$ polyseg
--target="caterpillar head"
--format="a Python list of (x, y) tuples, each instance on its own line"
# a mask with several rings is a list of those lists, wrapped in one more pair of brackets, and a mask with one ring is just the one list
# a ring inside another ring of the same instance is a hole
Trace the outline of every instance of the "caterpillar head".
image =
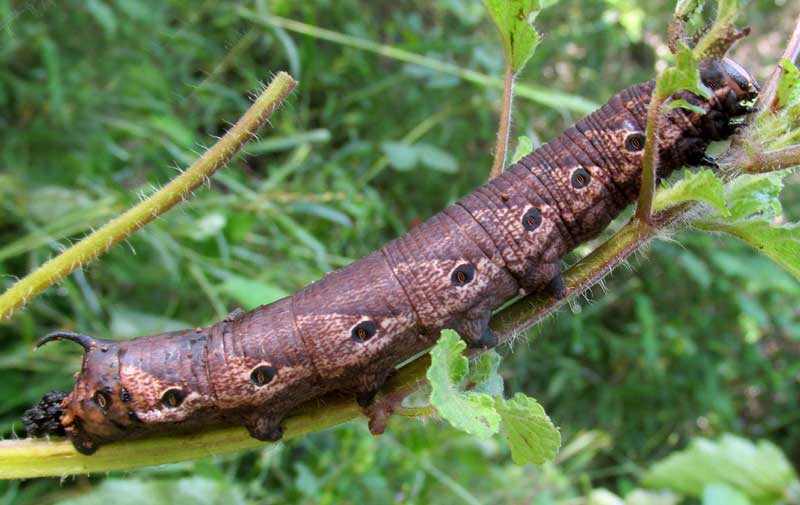
[(733, 59), (727, 57), (720, 60), (707, 60), (701, 63), (700, 69), (701, 73), (701, 78), (706, 86), (714, 90), (726, 88), (732, 92), (736, 98), (736, 102), (747, 102), (756, 98), (760, 90), (760, 86), (753, 76), (742, 66)]
[(49, 342), (63, 340), (74, 342), (82, 346), (85, 351), (81, 371), (78, 375), (74, 389), (62, 400), (59, 421), (62, 429), (81, 453), (88, 454), (94, 453), (98, 446), (105, 441), (120, 438), (130, 431), (136, 421), (130, 417), (126, 402), (127, 393), (121, 386), (119, 380), (119, 344), (112, 341), (101, 340), (82, 334), (67, 332), (54, 332), (43, 337), (37, 343), (37, 348)]
[(674, 100), (684, 100), (704, 112), (682, 108), (671, 109), (659, 119), (659, 177), (663, 178), (669, 176), (674, 170), (684, 166), (695, 166), (704, 164), (706, 148), (713, 142), (727, 139), (743, 124), (744, 116), (752, 110), (753, 101), (758, 95), (760, 87), (751, 74), (735, 61), (729, 58), (718, 60), (705, 60), (700, 63), (700, 79), (712, 92), (710, 98), (706, 99), (684, 90), (673, 96)]

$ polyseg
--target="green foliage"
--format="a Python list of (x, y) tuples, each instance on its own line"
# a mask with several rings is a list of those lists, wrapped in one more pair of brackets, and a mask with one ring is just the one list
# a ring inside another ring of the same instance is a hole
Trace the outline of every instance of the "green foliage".
[(524, 157), (529, 154), (533, 151), (533, 146), (532, 142), (528, 137), (524, 136), (520, 136), (517, 140), (517, 145), (513, 154), (511, 160), (510, 164), (514, 164)]
[(561, 444), (561, 435), (537, 400), (518, 393), (508, 401), (503, 398), (503, 380), (496, 372), (501, 358), (495, 353), (486, 353), (477, 359), (471, 368), (466, 357), (462, 354), (467, 344), (453, 331), (445, 330), (437, 343), (431, 351), (431, 365), (427, 374), (431, 387), (430, 401), (440, 415), (453, 426), (467, 433), (486, 438), (498, 432), (502, 423), (502, 431), (508, 442), (514, 463), (521, 465), (528, 463), (540, 465), (554, 458)]
[(725, 200), (725, 189), (722, 181), (710, 170), (705, 169), (693, 173), (687, 170), (683, 172), (683, 177), (671, 186), (665, 186), (663, 190), (658, 192), (654, 201), (654, 211), (660, 211), (683, 202), (692, 201), (702, 202), (714, 208), (723, 216), (729, 215)]
[(779, 63), (783, 69), (783, 73), (779, 82), (777, 93), (777, 105), (780, 109), (800, 102), (800, 71), (789, 59), (784, 59)]
[(784, 61), (780, 63), (783, 68), (778, 87), (776, 107), (777, 111), (771, 114), (764, 114), (760, 115), (754, 127), (749, 130), (746, 142), (751, 145), (751, 149), (775, 150), (800, 143), (800, 96), (800, 72), (791, 62)]
[(554, 459), (561, 445), (561, 435), (545, 412), (543, 408), (535, 399), (528, 397), (521, 393), (517, 393), (509, 401), (499, 397), (495, 398), (495, 406), (502, 419), (503, 432), (510, 446), (513, 462), (519, 465), (530, 463), (541, 465)]
[[(663, 71), (658, 80), (655, 92), (655, 96), (663, 100), (682, 90), (687, 90), (700, 96), (705, 98), (709, 98), (713, 92), (701, 82), (698, 66), (698, 62), (690, 48), (681, 43), (676, 54), (676, 63), (675, 67), (669, 67)], [(670, 105), (674, 107), (686, 107), (685, 101), (677, 100)]]
[(645, 486), (668, 488), (689, 496), (703, 497), (704, 505), (722, 503), (730, 504), (747, 503), (777, 504), (783, 500), (791, 487), (797, 485), (797, 476), (791, 465), (779, 448), (767, 441), (761, 441), (756, 444), (737, 436), (726, 434), (716, 442), (701, 438), (694, 440), (686, 450), (677, 452), (650, 468), (643, 478)]
[(462, 354), (467, 345), (454, 331), (444, 331), (438, 342), (431, 351), (431, 365), (427, 373), (431, 388), (430, 401), (440, 415), (456, 428), (484, 439), (495, 434), (499, 430), (500, 416), (494, 408), (494, 400), (489, 394), (463, 390), (468, 374), (468, 360)]
[(506, 62), (510, 65), (513, 74), (520, 72), (532, 55), (541, 37), (532, 25), (541, 8), (538, 0), (482, 0), (502, 38)]

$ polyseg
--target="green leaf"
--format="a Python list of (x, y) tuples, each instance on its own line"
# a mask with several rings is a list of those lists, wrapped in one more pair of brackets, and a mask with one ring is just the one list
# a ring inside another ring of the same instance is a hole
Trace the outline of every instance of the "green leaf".
[(517, 163), (521, 159), (530, 154), (533, 150), (533, 146), (532, 142), (528, 137), (524, 136), (520, 136), (517, 140), (517, 145), (515, 150), (511, 159), (511, 164)]
[(656, 195), (654, 206), (654, 211), (660, 211), (683, 202), (692, 201), (702, 202), (714, 208), (723, 216), (728, 216), (729, 212), (725, 203), (725, 188), (722, 181), (710, 170), (705, 169), (695, 173), (684, 171), (684, 177), (671, 186), (660, 190)]
[(800, 71), (789, 59), (782, 59), (780, 64), (783, 70), (779, 82), (777, 93), (777, 103), (779, 108), (783, 108), (788, 105), (800, 102)]
[(500, 355), (492, 349), (480, 355), (471, 365), (467, 381), (475, 386), (471, 389), (476, 392), (485, 393), (493, 397), (498, 396), (502, 396), (504, 389), (504, 383), (502, 378), (498, 372), (499, 365), (502, 359)]
[(468, 372), (468, 360), (462, 353), (466, 345), (456, 332), (445, 330), (436, 345), (431, 351), (431, 364), (426, 374), (432, 389), (430, 401), (440, 415), (456, 428), (482, 438), (488, 438), (499, 430), (500, 416), (495, 410), (492, 397), (484, 393), (463, 391), (462, 387)]
[(723, 483), (740, 492), (753, 501), (771, 503), (779, 500), (789, 486), (796, 482), (796, 476), (791, 465), (778, 447), (765, 440), (755, 444), (743, 438), (726, 433), (716, 442), (701, 438), (695, 439), (687, 449), (674, 453), (665, 459), (653, 465), (645, 475), (642, 482), (648, 487), (667, 488), (683, 494), (700, 498), (708, 484)]
[(531, 463), (539, 465), (554, 459), (561, 444), (561, 435), (541, 406), (536, 400), (518, 392), (511, 400), (505, 400), (501, 397), (495, 398), (495, 407), (502, 418), (503, 426), (503, 432), (508, 441), (514, 463), (520, 465)]
[(413, 145), (401, 142), (384, 142), (381, 146), (391, 165), (394, 169), (402, 171), (410, 170), (416, 166), (418, 162), (418, 152)]
[(100, 25), (107, 36), (112, 36), (116, 33), (117, 23), (113, 10), (106, 4), (99, 0), (87, 0), (85, 5), (88, 11)]
[(424, 165), (433, 170), (448, 173), (455, 173), (457, 170), (457, 160), (449, 153), (432, 145), (423, 143), (420, 143), (415, 145), (419, 161)]
[(800, 280), (800, 223), (796, 223), (784, 225), (773, 225), (770, 221), (762, 220), (745, 220), (729, 224), (719, 225), (717, 229), (733, 235), (741, 239), (755, 247), (765, 254)]
[(686, 45), (681, 43), (676, 54), (676, 66), (667, 68), (658, 79), (656, 89), (656, 96), (662, 99), (665, 99), (682, 90), (687, 90), (695, 94), (707, 99), (711, 97), (712, 91), (701, 82), (698, 63), (692, 51)]
[(690, 103), (684, 99), (678, 99), (672, 101), (667, 104), (668, 107), (672, 109), (677, 108), (683, 108), (689, 110), (698, 114), (704, 115), (706, 111), (702, 107)]
[(771, 218), (780, 214), (782, 210), (779, 194), (783, 188), (783, 179), (787, 173), (784, 172), (775, 172), (764, 174), (742, 174), (727, 184), (725, 190), (725, 197), (731, 220), (738, 220), (756, 215), (760, 215), (765, 218)]
[(506, 62), (511, 65), (512, 72), (516, 74), (523, 68), (539, 43), (541, 38), (532, 25), (541, 8), (537, 0), (483, 0), (484, 5), (488, 11), (501, 35), (503, 42)]
[(751, 505), (751, 501), (743, 494), (730, 486), (723, 483), (713, 483), (705, 486), (702, 498), (702, 505)]

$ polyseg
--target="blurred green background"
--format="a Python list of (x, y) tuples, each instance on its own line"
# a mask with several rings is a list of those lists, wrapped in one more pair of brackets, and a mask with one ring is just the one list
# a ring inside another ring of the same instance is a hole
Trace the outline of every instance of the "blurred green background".
[[(466, 82), (453, 73), (470, 70), (495, 77), (503, 75), (500, 42), (479, 0), (393, 1), (341, 0), (287, 1), (0, 0), (0, 288), (5, 288), (70, 243), (138, 201), (190, 163), (248, 107), (251, 95), (278, 70), (288, 70), (301, 84), (258, 140), (193, 198), (36, 299), (9, 321), (0, 322), (0, 425), (6, 438), (21, 435), (20, 414), (50, 389), (68, 390), (81, 359), (78, 347), (51, 346), (32, 354), (35, 338), (58, 327), (115, 339), (212, 323), (239, 305), (248, 308), (279, 298), (377, 248), (485, 181), (491, 164), (500, 90), (485, 82)], [(600, 487), (629, 498), (646, 468), (700, 436), (714, 438), (725, 432), (774, 442), (796, 466), (800, 461), (800, 285), (771, 262), (731, 239), (687, 232), (658, 243), (606, 280), (607, 294), (598, 289), (502, 349), (507, 389), (535, 396), (561, 428), (565, 446), (556, 465), (515, 467), (500, 438), (480, 442), (437, 421), (393, 420), (386, 434), (373, 439), (361, 422), (258, 451), (101, 477), (0, 483), (0, 503), (494, 503), (578, 504), (590, 502)], [(666, 54), (665, 36), (673, 1), (564, 0), (543, 12), (536, 23), (545, 39), (517, 83), (532, 87), (538, 100), (517, 97), (513, 133), (544, 142), (623, 87), (654, 76), (657, 55)], [(800, 8), (793, 1), (747, 1), (744, 17), (754, 32), (733, 53), (763, 81), (781, 51)], [(323, 29), (431, 58), (434, 64), (422, 67), (318, 37)], [(788, 218), (800, 218), (800, 185), (794, 181), (783, 194)], [(268, 24), (270, 14), (304, 22), (310, 35)]]

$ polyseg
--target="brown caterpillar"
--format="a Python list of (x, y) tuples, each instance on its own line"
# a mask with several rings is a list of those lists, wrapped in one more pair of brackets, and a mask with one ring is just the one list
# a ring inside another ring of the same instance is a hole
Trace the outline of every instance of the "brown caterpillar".
[[(627, 88), (551, 142), (538, 149), (488, 183), (379, 250), (307, 286), (294, 295), (247, 313), (238, 310), (216, 325), (120, 341), (101, 340), (82, 334), (55, 332), (40, 339), (38, 346), (60, 338), (78, 343), (86, 350), (74, 390), (67, 397), (53, 392), (22, 419), (31, 435), (66, 433), (80, 453), (91, 454), (100, 446), (121, 439), (167, 429), (186, 429), (217, 422), (240, 422), (258, 439), (276, 441), (282, 436), (281, 420), (294, 406), (334, 390), (350, 392), (366, 407), (395, 365), (432, 346), (443, 328), (454, 328), (471, 346), (492, 347), (498, 342), (488, 325), (491, 311), (517, 295), (548, 289), (557, 294), (564, 291), (559, 260), (575, 246), (601, 232), (639, 193), (645, 138), (646, 114), (654, 84), (650, 82)], [(679, 166), (703, 164), (705, 150), (711, 141), (727, 138), (736, 129), (731, 120), (748, 111), (743, 103), (754, 98), (759, 87), (747, 71), (730, 59), (701, 62), (701, 78), (714, 93), (708, 101), (685, 91), (675, 95), (705, 110), (705, 115), (678, 107), (661, 115), (658, 124), (659, 177), (666, 177)]]

